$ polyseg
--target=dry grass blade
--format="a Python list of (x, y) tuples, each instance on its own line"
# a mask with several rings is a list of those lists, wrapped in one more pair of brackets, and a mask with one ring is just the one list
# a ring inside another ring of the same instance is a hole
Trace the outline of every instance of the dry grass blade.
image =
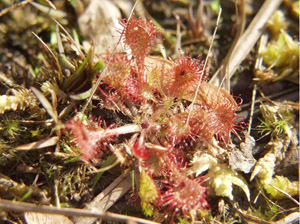
[(106, 212), (101, 211), (95, 212), (86, 209), (68, 208), (58, 208), (49, 206), (41, 205), (37, 205), (30, 203), (20, 202), (16, 202), (8, 200), (0, 199), (0, 208), (6, 211), (23, 212), (31, 212), (48, 213), (64, 215), (69, 216), (83, 216), (94, 217), (103, 219), (107, 220), (111, 220), (119, 222), (126, 222), (131, 221), (142, 224), (156, 224), (158, 223), (154, 222), (135, 217), (117, 214), (116, 213)]
[(181, 42), (182, 36), (180, 28), (180, 16), (175, 13), (173, 13), (175, 18), (177, 22), (176, 31), (176, 55), (179, 56), (180, 56)]
[(45, 13), (54, 18), (59, 19), (66, 17), (68, 15), (65, 12), (51, 8), (48, 7), (34, 2), (31, 2), (31, 6), (32, 5), (39, 10), (44, 13)]
[(59, 53), (59, 59), (62, 64), (72, 71), (75, 71), (75, 66), (70, 62), (67, 59), (65, 55), (64, 49), (60, 33), (58, 24), (56, 24), (56, 29), (57, 45)]
[(60, 27), (69, 38), (69, 39), (76, 48), (81, 57), (85, 58), (83, 57), (85, 57), (83, 52), (82, 51), (80, 46), (78, 42), (73, 39), (72, 37), (60, 23), (54, 19), (53, 19), (56, 24)]
[(55, 61), (56, 59), (56, 57), (53, 52), (47, 45), (38, 35), (33, 32), (32, 33), (43, 45), (49, 52), (54, 59)]
[(237, 212), (240, 214), (243, 219), (247, 221), (247, 223), (265, 224), (272, 224), (272, 222), (266, 221), (263, 220), (259, 218), (245, 213), (241, 210), (236, 208)]
[(49, 0), (45, 0), (45, 1), (51, 8), (56, 9), (56, 6)]
[(255, 103), (256, 94), (257, 90), (257, 84), (255, 84), (253, 88), (252, 95), (251, 107), (250, 112), (249, 120), (248, 125), (248, 129), (247, 133), (250, 135), (251, 129), (253, 118)]
[[(266, 0), (260, 9), (255, 17), (240, 38), (231, 54), (230, 60), (227, 71), (228, 78), (230, 78), (236, 70), (240, 64), (245, 58), (253, 47), (261, 35), (264, 27), (266, 23), (270, 17), (278, 8), (282, 2), (282, 0)], [(211, 82), (215, 82), (217, 76), (220, 71), (220, 67), (210, 81)]]
[(52, 137), (45, 139), (34, 142), (31, 143), (18, 146), (15, 148), (13, 149), (15, 150), (19, 150), (26, 151), (35, 149), (39, 149), (56, 145), (58, 142), (59, 141), (59, 137), (55, 136), (53, 137)]
[(264, 3), (257, 14), (239, 40), (233, 52), (232, 53), (231, 61), (228, 67), (228, 71), (229, 77), (231, 77), (239, 65), (253, 47), (261, 35), (262, 33), (263, 28), (270, 17), (278, 8), (282, 1), (283, 0), (268, 0), (264, 2)]
[(111, 165), (104, 167), (93, 171), (87, 172), (90, 173), (95, 173), (104, 172), (111, 169), (120, 163), (120, 161), (119, 160), (115, 160)]
[[(120, 176), (112, 183), (98, 195), (95, 197), (93, 201), (86, 206), (87, 209), (94, 211), (105, 211), (108, 209), (121, 197), (130, 189), (131, 185), (131, 181), (130, 176), (128, 172), (126, 172)], [(75, 224), (90, 224), (94, 222), (96, 218), (80, 217), (73, 219), (73, 220)]]
[[(222, 74), (221, 76), (223, 77), (221, 82), (220, 86), (222, 86), (225, 79), (225, 88), (229, 93), (230, 91), (230, 76), (227, 75), (228, 65), (229, 67), (231, 57), (233, 52), (235, 49), (237, 45), (238, 41), (242, 34), (244, 30), (246, 22), (245, 2), (244, 0), (241, 0), (239, 6), (240, 4), (240, 13), (238, 13), (237, 6), (236, 7), (236, 14), (237, 18), (239, 17), (241, 18), (237, 20), (238, 27), (237, 32), (235, 36), (232, 44), (223, 62), (224, 66), (222, 70)], [(237, 4), (236, 1), (235, 4)], [(241, 14), (240, 15), (240, 16), (237, 15)]]
[(41, 103), (48, 113), (53, 119), (56, 124), (58, 121), (58, 116), (52, 105), (50, 103), (46, 98), (40, 91), (33, 87), (31, 87), (31, 89)]
[(1, 70), (0, 72), (0, 79), (1, 83), (3, 83), (11, 87), (13, 87), (15, 84), (11, 79), (7, 78), (6, 74), (4, 74)]

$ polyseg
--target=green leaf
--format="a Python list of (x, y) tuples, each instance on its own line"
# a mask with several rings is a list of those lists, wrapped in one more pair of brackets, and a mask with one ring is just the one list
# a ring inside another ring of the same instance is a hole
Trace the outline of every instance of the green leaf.
[(146, 174), (144, 170), (142, 170), (140, 177), (140, 184), (139, 195), (142, 201), (145, 202), (153, 202), (158, 196), (158, 191), (156, 186), (153, 180), (150, 176)]
[(20, 202), (24, 201), (25, 200), (31, 195), (33, 191), (31, 187), (29, 187), (27, 192), (23, 195), (19, 201)]
[(93, 75), (97, 75), (95, 74), (99, 73), (100, 70), (104, 68), (105, 64), (103, 61), (99, 60), (93, 67), (92, 71)]
[(270, 42), (263, 52), (262, 53), (263, 58), (265, 63), (269, 66), (281, 67), (288, 66), (289, 66), (291, 62), (295, 60), (298, 61), (299, 59), (299, 47), (297, 43), (284, 31), (282, 31), (279, 35), (277, 41)]
[(73, 157), (69, 159), (64, 162), (66, 164), (79, 161), (81, 160), (79, 156), (75, 156), (77, 157)]
[(143, 202), (142, 203), (142, 209), (143, 213), (145, 216), (152, 217), (153, 215), (154, 208), (152, 204), (151, 203)]
[[(101, 169), (106, 167), (112, 164), (116, 159), (115, 155), (112, 155), (108, 157), (101, 167)], [(101, 177), (104, 173), (105, 172), (101, 172), (97, 173), (97, 174), (93, 181), (93, 185), (92, 188), (94, 188)]]
[(82, 75), (85, 69), (87, 68), (89, 60), (89, 54), (80, 65), (75, 72), (75, 73), (70, 76), (66, 81), (64, 85), (64, 89), (66, 88), (70, 88), (70, 87), (75, 81), (78, 77)]
[(216, 13), (218, 13), (220, 6), (220, 0), (215, 0), (211, 2), (210, 5), (210, 6), (213, 12), (214, 11)]
[(70, 98), (74, 100), (82, 100), (86, 99), (90, 96), (92, 92), (92, 88), (91, 88), (86, 91), (79, 94), (74, 95), (70, 95)]

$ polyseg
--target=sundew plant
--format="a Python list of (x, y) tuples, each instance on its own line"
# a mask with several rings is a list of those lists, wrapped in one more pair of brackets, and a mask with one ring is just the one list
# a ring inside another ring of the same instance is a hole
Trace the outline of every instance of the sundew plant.
[[(225, 149), (231, 141), (231, 137), (238, 135), (237, 131), (242, 128), (235, 113), (240, 109), (240, 104), (224, 89), (210, 84), (205, 74), (206, 70), (203, 60), (193, 58), (187, 55), (182, 55), (172, 61), (166, 59), (149, 55), (154, 46), (162, 39), (161, 34), (151, 20), (144, 20), (133, 15), (129, 20), (126, 19), (119, 21), (123, 29), (119, 31), (127, 53), (123, 52), (112, 52), (102, 59), (107, 65), (107, 69), (101, 80), (96, 93), (101, 100), (100, 106), (112, 112), (122, 113), (126, 118), (123, 122), (108, 121), (111, 125), (104, 125), (102, 116), (84, 121), (76, 117), (70, 120), (66, 125), (73, 135), (75, 143), (80, 147), (82, 158), (88, 162), (114, 154), (119, 161), (123, 169), (128, 168), (139, 172), (139, 186), (135, 188), (145, 215), (151, 216), (155, 219), (158, 214), (163, 214), (164, 219), (172, 222), (183, 216), (187, 220), (198, 220), (205, 212), (210, 210), (210, 197), (217, 195), (233, 199), (232, 184), (237, 185), (242, 188), (248, 198), (250, 197), (247, 185), (243, 178), (236, 172), (230, 169), (225, 162), (226, 158)], [(195, 96), (198, 84), (200, 89)]]

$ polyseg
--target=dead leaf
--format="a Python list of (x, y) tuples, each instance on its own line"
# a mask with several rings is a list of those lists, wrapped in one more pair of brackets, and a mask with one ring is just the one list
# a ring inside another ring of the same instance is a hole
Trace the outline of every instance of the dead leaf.
[(43, 106), (51, 117), (52, 117), (55, 123), (59, 122), (58, 121), (58, 116), (56, 112), (53, 107), (47, 99), (40, 91), (33, 87), (31, 87), (31, 89), (38, 99)]
[(61, 215), (45, 213), (27, 212), (25, 212), (24, 215), (25, 219), (27, 224), (56, 224), (60, 223), (67, 224), (73, 224), (73, 222), (65, 216)]
[(249, 173), (254, 165), (256, 164), (256, 160), (254, 158), (252, 153), (255, 146), (255, 141), (253, 137), (248, 134), (245, 135), (245, 140), (244, 142), (240, 144), (240, 147), (241, 151), (237, 150), (228, 153), (229, 160), (229, 164), (233, 170), (245, 172), (243, 173)]
[[(116, 7), (112, 1), (104, 0), (91, 0), (89, 5), (86, 9), (84, 13), (79, 17), (78, 22), (81, 33), (85, 38), (93, 41), (93, 46), (95, 54), (107, 53), (108, 48), (112, 47), (116, 44), (119, 39), (120, 34), (117, 31), (118, 28), (121, 29), (121, 26), (119, 24), (119, 20), (121, 16), (120, 10)], [(82, 43), (85, 49), (85, 50), (89, 50), (91, 46), (90, 41), (86, 41)]]
[(56, 145), (58, 143), (59, 139), (59, 137), (57, 136), (53, 136), (55, 137), (52, 137), (45, 139), (34, 142), (31, 143), (18, 146), (13, 150), (22, 150), (26, 151), (28, 150), (39, 149), (47, 147)]
[[(131, 180), (130, 176), (128, 172), (125, 172), (120, 176), (112, 183), (98, 195), (94, 198), (92, 202), (88, 204), (85, 208), (86, 208), (93, 211), (94, 212), (102, 212), (107, 210), (118, 200), (131, 188)], [(75, 217), (73, 220), (75, 224), (92, 224), (96, 219), (97, 218), (89, 217)]]

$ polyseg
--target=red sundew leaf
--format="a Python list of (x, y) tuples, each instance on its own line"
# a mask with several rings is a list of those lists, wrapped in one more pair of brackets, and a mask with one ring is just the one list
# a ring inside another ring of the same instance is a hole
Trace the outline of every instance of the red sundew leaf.
[(201, 101), (200, 102), (205, 105), (211, 108), (224, 107), (227, 109), (225, 110), (235, 111), (239, 110), (239, 106), (235, 100), (232, 96), (232, 95), (222, 88), (213, 85), (209, 83), (203, 82), (202, 81), (198, 94), (196, 103), (197, 102)]
[(163, 207), (167, 207), (169, 209), (175, 209), (175, 211), (181, 210), (185, 215), (193, 210), (201, 210), (208, 209), (209, 205), (207, 201), (207, 188), (203, 186), (198, 182), (183, 176), (185, 175), (183, 173), (182, 176), (177, 178), (176, 182), (164, 186), (167, 190), (160, 192), (160, 197), (158, 201), (158, 204)]
[(123, 35), (123, 42), (132, 50), (132, 55), (136, 58), (137, 62), (139, 68), (144, 68), (144, 59), (157, 40), (160, 36), (160, 34), (156, 27), (151, 20), (144, 20), (140, 18), (136, 19), (133, 14), (130, 20), (125, 19), (120, 21), (121, 26), (123, 26), (123, 30), (121, 31), (121, 35)]
[[(106, 75), (102, 78), (102, 82), (103, 82), (107, 84), (111, 87), (115, 89), (119, 92), (121, 92), (122, 91), (118, 88), (122, 88), (124, 82), (131, 73), (131, 62), (125, 54), (114, 54), (107, 69), (107, 71)], [(111, 57), (110, 54), (103, 60), (107, 63), (109, 58)]]
[(107, 129), (88, 127), (86, 126), (79, 121), (74, 121), (74, 119), (70, 121), (64, 126), (68, 129), (71, 129), (73, 133), (75, 142), (78, 144), (82, 151), (82, 157), (89, 160), (96, 156), (101, 157), (103, 152), (102, 151), (106, 146), (108, 142), (113, 141), (116, 136), (133, 133), (141, 131), (139, 126), (135, 124), (130, 124), (115, 128), (111, 129), (112, 128), (105, 128)]
[(202, 80), (206, 80), (207, 79), (203, 74), (204, 70), (203, 68), (203, 64), (200, 60), (192, 58), (188, 56), (184, 55), (176, 59), (170, 72), (171, 73), (173, 77), (171, 77), (172, 81), (172, 83), (170, 89), (170, 94), (173, 96), (181, 97), (186, 91), (194, 91), (198, 82), (202, 75)]
[[(201, 82), (201, 83), (196, 101), (192, 111), (189, 124), (192, 128), (194, 133), (207, 139), (215, 135), (219, 139), (225, 142), (229, 140), (230, 133), (235, 133), (235, 129), (239, 126), (237, 123), (238, 118), (235, 113), (239, 108), (239, 106), (231, 95), (225, 90), (221, 88), (217, 87), (205, 82)], [(183, 98), (192, 101), (193, 95), (194, 93), (190, 92), (185, 94)]]
[(209, 207), (207, 200), (207, 187), (204, 188), (202, 178), (190, 179), (185, 173), (182, 169), (185, 167), (185, 163), (179, 159), (181, 156), (177, 154), (181, 152), (175, 149), (170, 152), (165, 154), (162, 158), (163, 167), (166, 171), (164, 172), (166, 178), (162, 182), (163, 187), (160, 191), (160, 196), (157, 201), (158, 206), (167, 208), (169, 210), (173, 209), (175, 213), (176, 212), (182, 211), (183, 214), (187, 214), (193, 211), (200, 210), (208, 209)]
[(132, 71), (133, 74), (131, 75), (126, 79), (124, 83), (124, 87), (122, 92), (123, 98), (127, 98), (136, 103), (138, 102), (142, 102), (143, 99), (142, 94), (142, 83), (140, 83), (138, 79), (136, 79), (135, 75), (134, 75), (136, 71)]
[(89, 161), (97, 155), (97, 156), (101, 156), (103, 154), (102, 153), (98, 147), (97, 142), (103, 138), (103, 133), (99, 131), (98, 132), (94, 131), (91, 131), (79, 121), (76, 121), (72, 120), (64, 126), (68, 129), (71, 129), (74, 136), (74, 139), (80, 148), (82, 152), (82, 157), (88, 161)]
[(143, 89), (148, 86), (147, 83), (141, 82), (143, 74), (142, 72), (138, 71), (138, 69), (132, 65), (130, 61), (125, 54), (120, 54), (114, 55), (109, 67), (108, 67), (106, 76), (104, 76), (102, 81), (106, 84), (113, 90), (115, 90), (122, 100), (129, 100), (135, 103), (142, 102), (144, 98), (143, 93), (147, 89)]
[(188, 125), (186, 125), (186, 117), (179, 114), (174, 114), (167, 119), (165, 124), (166, 128), (165, 132), (167, 139), (169, 139), (172, 143), (174, 145), (180, 143), (180, 142), (190, 138), (192, 133), (192, 130), (190, 126)]

